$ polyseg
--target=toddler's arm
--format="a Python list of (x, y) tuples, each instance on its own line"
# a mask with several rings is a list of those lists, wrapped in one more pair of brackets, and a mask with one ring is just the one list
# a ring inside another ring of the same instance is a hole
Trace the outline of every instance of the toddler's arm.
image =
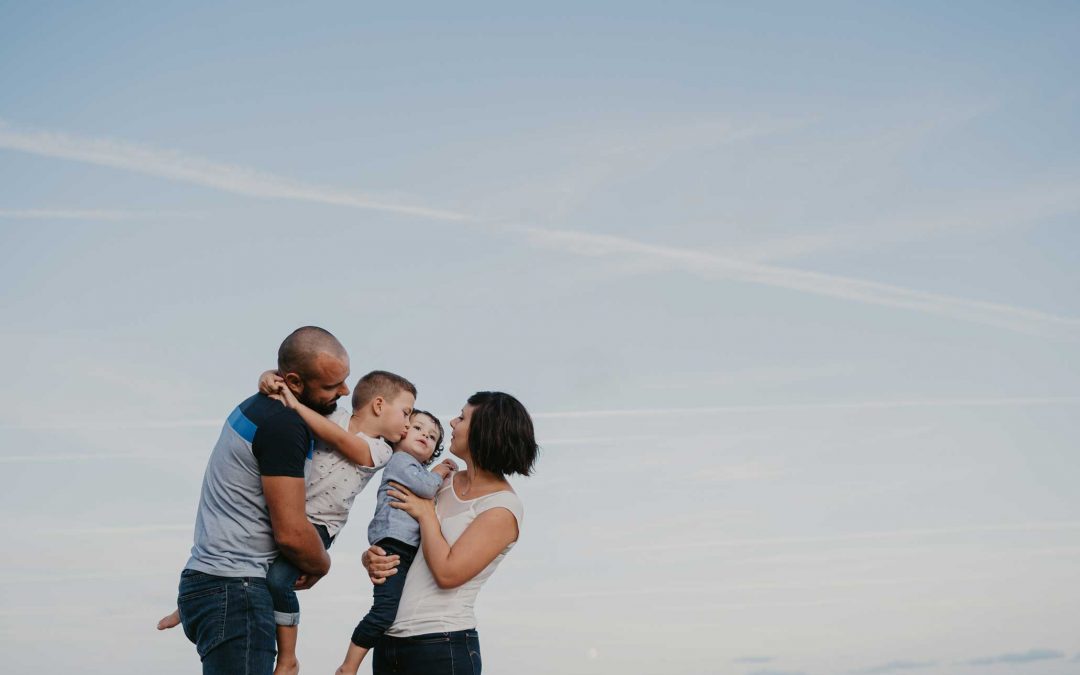
[(443, 476), (439, 473), (430, 472), (413, 459), (410, 455), (402, 451), (396, 451), (386, 467), (383, 478), (383, 482), (393, 481), (405, 486), (414, 493), (426, 499), (433, 499), (443, 481)]
[(369, 444), (364, 439), (349, 432), (330, 420), (298, 401), (290, 389), (282, 383), (279, 389), (280, 394), (284, 397), (287, 406), (296, 410), (303, 420), (317, 437), (328, 445), (359, 466), (370, 467), (374, 466)]

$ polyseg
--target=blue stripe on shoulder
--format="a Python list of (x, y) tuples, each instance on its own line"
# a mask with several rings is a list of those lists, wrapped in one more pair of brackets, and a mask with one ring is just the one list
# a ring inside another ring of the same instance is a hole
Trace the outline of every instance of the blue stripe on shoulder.
[(229, 416), (227, 422), (232, 429), (249, 443), (253, 442), (253, 440), (257, 427), (251, 420), (246, 417), (238, 406)]

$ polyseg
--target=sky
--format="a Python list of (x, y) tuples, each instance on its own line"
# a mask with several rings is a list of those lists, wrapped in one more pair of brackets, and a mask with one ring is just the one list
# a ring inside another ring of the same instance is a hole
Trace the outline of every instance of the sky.
[[(512, 481), (527, 509), (519, 542), (481, 593), (476, 612), (488, 673), (803, 675), (1074, 675), (1080, 672), (1080, 495), (1077, 491), (1080, 393), (1080, 7), (1070, 2), (748, 3), (318, 3), (0, 3), (0, 349), (10, 361), (0, 395), (0, 536), (0, 649), (9, 673), (197, 673), (197, 654), (179, 630), (158, 634), (153, 624), (174, 606), (178, 574), (188, 555), (203, 469), (226, 415), (249, 394), (290, 330), (311, 323), (334, 331), (351, 353), (352, 382), (372, 368), (400, 372), (419, 386), (418, 404), (449, 420), (476, 390), (511, 391), (532, 411), (542, 449), (535, 476)], [(303, 596), (299, 653), (305, 672), (331, 672), (371, 598), (359, 561), (375, 497), (367, 492), (332, 550), (332, 573)]]

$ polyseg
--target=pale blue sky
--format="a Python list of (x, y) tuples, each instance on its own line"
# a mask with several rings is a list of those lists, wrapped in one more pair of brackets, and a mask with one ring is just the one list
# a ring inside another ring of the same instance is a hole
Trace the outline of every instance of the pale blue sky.
[[(169, 608), (190, 539), (201, 474), (218, 429), (293, 327), (313, 322), (334, 331), (351, 351), (354, 379), (371, 368), (395, 369), (418, 383), (420, 404), (448, 417), (478, 388), (513, 391), (535, 414), (544, 451), (535, 477), (515, 482), (528, 510), (521, 541), (482, 595), (477, 609), (489, 672), (802, 674), (867, 673), (1065, 675), (1078, 669), (1080, 501), (1076, 494), (1080, 357), (1080, 87), (1080, 11), (1074, 3), (716, 3), (414, 4), (407, 7), (96, 3), (0, 3), (0, 349), (15, 360), (0, 398), (0, 461), (7, 475), (0, 526), (11, 553), (0, 564), (0, 645), (14, 672), (193, 673), (197, 656), (180, 633), (156, 634), (151, 625)], [(308, 673), (333, 668), (370, 596), (357, 562), (373, 500), (363, 494), (335, 551), (332, 575), (305, 596), (300, 652)]]

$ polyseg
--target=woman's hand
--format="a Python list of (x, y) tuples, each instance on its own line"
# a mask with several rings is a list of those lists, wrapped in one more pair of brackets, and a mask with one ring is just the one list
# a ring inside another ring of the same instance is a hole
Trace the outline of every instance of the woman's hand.
[(372, 544), (362, 555), (361, 561), (372, 583), (376, 585), (384, 583), (386, 578), (397, 573), (397, 566), (400, 560), (398, 554), (387, 556), (385, 550), (378, 546)]
[(436, 518), (434, 500), (425, 499), (414, 494), (406, 488), (398, 483), (391, 481), (387, 494), (393, 501), (389, 504), (395, 508), (401, 509), (420, 522), (428, 518)]

